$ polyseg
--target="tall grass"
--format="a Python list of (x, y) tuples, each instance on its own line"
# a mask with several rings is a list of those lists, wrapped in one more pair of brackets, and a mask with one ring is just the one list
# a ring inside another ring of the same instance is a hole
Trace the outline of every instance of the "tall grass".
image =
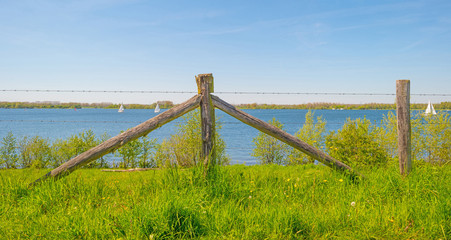
[(451, 235), (451, 167), (424, 165), (415, 168), (409, 176), (403, 179), (394, 165), (366, 172), (367, 179), (356, 182), (323, 166), (309, 164), (294, 166), (264, 165), (247, 167), (240, 165), (216, 167), (214, 175), (205, 182), (201, 168), (195, 167), (187, 169), (174, 168), (143, 172), (121, 173), (102, 172), (95, 169), (82, 169), (59, 181), (49, 181), (32, 189), (27, 189), (27, 184), (43, 174), (42, 170), (25, 169), (0, 171), (0, 235), (7, 239), (78, 239), (170, 239), (174, 238), (237, 239), (432, 239), (448, 239)]

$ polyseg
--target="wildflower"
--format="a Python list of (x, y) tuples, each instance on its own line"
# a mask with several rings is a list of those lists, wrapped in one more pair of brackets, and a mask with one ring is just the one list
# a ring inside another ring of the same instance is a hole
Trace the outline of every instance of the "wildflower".
[(290, 180), (290, 178), (289, 178), (285, 181), (289, 182)]
[(339, 182), (343, 182), (343, 179), (339, 179)]
[(327, 182), (326, 178), (325, 180), (324, 178), (323, 182)]
[(355, 202), (351, 202), (351, 206), (354, 207), (355, 207), (356, 202), (355, 204)]
[(250, 181), (251, 184), (254, 184), (254, 181)]
[(253, 196), (249, 196), (249, 199), (253, 198), (251, 197)]

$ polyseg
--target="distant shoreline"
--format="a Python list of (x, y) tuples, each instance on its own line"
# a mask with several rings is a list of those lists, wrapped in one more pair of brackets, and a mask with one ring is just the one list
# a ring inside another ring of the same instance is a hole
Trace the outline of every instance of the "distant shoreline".
[[(362, 104), (352, 104), (330, 103), (318, 103), (296, 104), (289, 105), (275, 104), (261, 104), (253, 103), (251, 104), (239, 104), (234, 106), (240, 109), (305, 109), (328, 110), (395, 110), (395, 104), (374, 103)], [(13, 109), (22, 109), (20, 108), (28, 109), (32, 108), (53, 109), (71, 109), (92, 108), (115, 109), (119, 108), (120, 104), (106, 103), (77, 103), (73, 102), (65, 103), (30, 102), (0, 102), (0, 108)], [(154, 109), (157, 103), (153, 103), (151, 104), (123, 104), (126, 109)], [(442, 102), (434, 105), (435, 110), (451, 110), (451, 102)], [(161, 109), (168, 109), (176, 105), (169, 101), (159, 101), (158, 103)], [(415, 104), (411, 104), (411, 109), (416, 110), (421, 110), (426, 108), (427, 104)]]

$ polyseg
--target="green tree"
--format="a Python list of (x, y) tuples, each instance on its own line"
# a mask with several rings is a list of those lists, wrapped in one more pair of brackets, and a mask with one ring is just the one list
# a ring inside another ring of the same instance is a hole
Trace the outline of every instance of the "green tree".
[[(261, 164), (286, 164), (286, 161), (289, 149), (287, 145), (273, 137), (266, 134), (261, 131), (252, 141), (254, 144), (254, 148), (252, 154), (252, 156), (258, 159)], [(274, 118), (268, 122), (278, 128), (283, 130), (283, 124)]]
[[(301, 128), (295, 134), (296, 137), (312, 146), (313, 146), (319, 149), (324, 146), (325, 137), (324, 135), (326, 128), (326, 122), (321, 116), (317, 117), (315, 122), (314, 114), (310, 109), (305, 116), (305, 122)], [(290, 148), (290, 152), (288, 156), (288, 164), (299, 164), (314, 163), (315, 159), (305, 154), (294, 148)]]
[(118, 149), (115, 155), (121, 157), (121, 161), (118, 166), (122, 168), (127, 168), (131, 167), (132, 168), (139, 167), (143, 168), (152, 167), (156, 167), (156, 162), (154, 157), (156, 146), (156, 139), (149, 140), (148, 136), (146, 136), (129, 142), (123, 146)]
[(330, 132), (330, 133), (326, 138), (326, 146), (329, 154), (333, 157), (353, 167), (376, 166), (385, 166), (390, 158), (382, 143), (383, 129), (374, 125), (366, 118), (362, 119), (358, 119), (352, 120), (348, 119), (345, 123), (342, 129)]
[(8, 169), (11, 168), (17, 168), (18, 166), (18, 160), (19, 160), (17, 152), (17, 141), (12, 132), (9, 132), (6, 136), (2, 138), (0, 150), (0, 169), (3, 166)]
[(433, 164), (440, 164), (438, 165), (449, 163), (451, 160), (451, 124), (450, 117), (448, 113), (442, 111), (437, 113), (437, 115), (423, 116), (422, 122), (421, 135), (422, 136), (420, 142), (421, 150), (420, 155), (424, 156), (425, 160)]
[(31, 138), (25, 137), (21, 140), (19, 144), (20, 154), (19, 162), (22, 168), (26, 168), (31, 167), (40, 168), (44, 168), (48, 167), (51, 161), (51, 154), (49, 140), (36, 136)]
[[(158, 165), (176, 165), (186, 167), (194, 166), (203, 162), (201, 158), (202, 141), (201, 136), (201, 125), (200, 110), (195, 110), (182, 117), (182, 121), (176, 126), (176, 134), (172, 135), (168, 140), (164, 140), (158, 147), (156, 154)], [(216, 118), (215, 128), (216, 126), (215, 137), (215, 146), (214, 144), (216, 159), (216, 164), (221, 165), (227, 164), (231, 161), (225, 151), (226, 145), (219, 132), (222, 126), (219, 120)]]
[[(436, 164), (445, 164), (449, 162), (451, 158), (451, 126), (449, 114), (445, 112), (438, 112), (438, 115), (426, 116), (419, 113), (411, 118), (411, 152), (412, 160), (419, 161), (425, 161)], [(385, 141), (383, 144), (386, 150), (391, 157), (396, 158), (398, 157), (397, 146), (398, 139), (397, 130), (397, 120), (395, 115), (390, 112), (383, 118), (382, 125), (385, 132), (381, 136)]]
[[(51, 159), (52, 157), (51, 166), (56, 167), (78, 155), (98, 145), (102, 142), (106, 140), (108, 137), (105, 133), (100, 139), (96, 137), (92, 130), (86, 130), (70, 137), (68, 139), (64, 140), (59, 139), (53, 142), (51, 150)], [(104, 157), (103, 157), (86, 165), (85, 168), (98, 168), (109, 167)]]

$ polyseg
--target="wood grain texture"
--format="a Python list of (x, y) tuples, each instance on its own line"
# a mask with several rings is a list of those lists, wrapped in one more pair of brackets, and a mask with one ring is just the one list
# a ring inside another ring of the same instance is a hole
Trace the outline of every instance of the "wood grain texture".
[(410, 172), (412, 167), (411, 156), (411, 135), (410, 112), (410, 80), (396, 80), (396, 104), (397, 120), (398, 142), (398, 147), (399, 163), (400, 171), (401, 175), (408, 175)]
[(270, 124), (252, 116), (242, 111), (237, 109), (233, 106), (222, 100), (218, 96), (211, 95), (214, 106), (239, 120), (244, 123), (253, 127), (295, 148), (312, 157), (322, 163), (334, 169), (341, 171), (348, 171), (352, 174), (363, 176), (358, 173), (348, 166), (306, 143), (297, 138)]
[(153, 130), (156, 129), (198, 107), (201, 99), (201, 95), (197, 95), (186, 101), (142, 123), (137, 126), (126, 131), (112, 138), (71, 159), (48, 173), (30, 185), (34, 185), (50, 177), (57, 179), (69, 174), (79, 168), (109, 153), (133, 140), (146, 135)]
[(198, 86), (198, 91), (202, 96), (200, 104), (201, 119), (201, 123), (202, 143), (201, 159), (204, 159), (204, 165), (207, 170), (211, 163), (215, 163), (216, 156), (214, 147), (215, 145), (215, 113), (210, 94), (213, 90), (213, 85), (214, 83), (212, 74), (199, 74), (196, 78), (196, 82)]

